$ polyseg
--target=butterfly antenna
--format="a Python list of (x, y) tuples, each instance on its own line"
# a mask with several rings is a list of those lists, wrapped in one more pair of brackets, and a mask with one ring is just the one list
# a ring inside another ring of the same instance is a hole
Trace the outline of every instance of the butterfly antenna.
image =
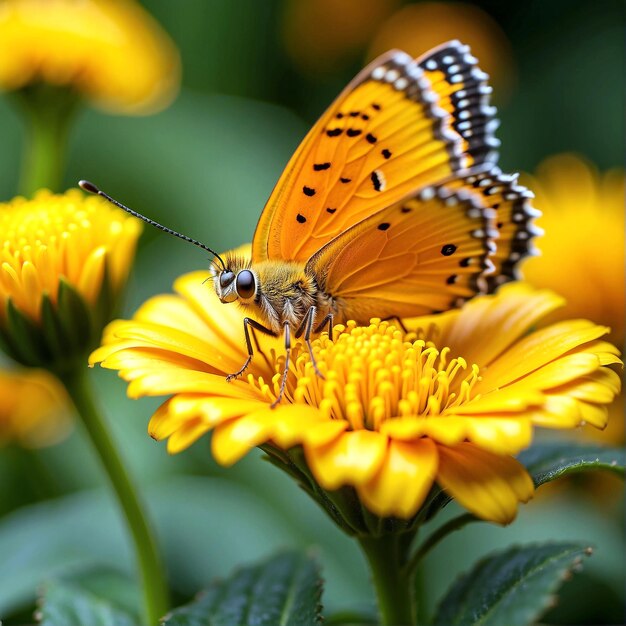
[(147, 223), (167, 233), (182, 239), (207, 251), (215, 257), (221, 264), (223, 269), (227, 269), (220, 255), (204, 244), (196, 240), (171, 229), (131, 209), (113, 198), (101, 190), (94, 184), (86, 180), (80, 180), (78, 184), (82, 189), (90, 193), (101, 196), (116, 206), (122, 209), (131, 215), (142, 220)]

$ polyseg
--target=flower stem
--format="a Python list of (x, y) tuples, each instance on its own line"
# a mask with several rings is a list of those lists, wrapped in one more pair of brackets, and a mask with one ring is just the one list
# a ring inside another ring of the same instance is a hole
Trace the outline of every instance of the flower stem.
[(69, 127), (78, 103), (77, 95), (68, 90), (41, 85), (35, 85), (16, 93), (14, 98), (23, 114), (26, 126), (26, 136), (19, 183), (19, 192), (26, 197), (31, 197), (39, 188), (46, 188), (56, 192), (60, 192), (64, 170), (66, 149)]
[(398, 535), (390, 534), (377, 537), (365, 536), (359, 537), (359, 542), (364, 552), (369, 564), (376, 592), (382, 626), (412, 626), (416, 624), (415, 617), (416, 611), (412, 577), (412, 573), (406, 573), (403, 567), (404, 556), (399, 548), (399, 540)]
[(156, 544), (146, 519), (136, 490), (125, 468), (104, 422), (94, 402), (86, 374), (85, 368), (78, 367), (60, 377), (69, 393), (104, 467), (123, 512), (133, 540), (142, 586), (144, 617), (146, 626), (155, 626), (168, 609), (168, 594), (163, 565), (157, 551)]

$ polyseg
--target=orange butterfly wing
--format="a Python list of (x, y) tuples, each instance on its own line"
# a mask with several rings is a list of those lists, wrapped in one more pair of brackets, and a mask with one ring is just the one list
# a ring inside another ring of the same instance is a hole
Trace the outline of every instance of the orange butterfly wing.
[[(455, 130), (453, 113), (464, 114), (471, 125), (475, 120), (477, 129), (492, 112), (485, 100), (488, 96), (483, 73), (477, 69), (467, 47), (454, 41), (417, 61), (402, 52), (392, 51), (378, 58), (354, 79), (311, 129), (290, 161), (275, 188), (260, 218), (253, 240), (253, 261), (277, 259), (306, 261), (330, 240), (375, 212), (400, 200), (416, 190), (446, 179), (470, 165), (485, 161), (488, 147), (479, 144), (490, 139), (487, 132), (472, 139)], [(440, 57), (445, 50), (453, 52), (448, 60), (460, 58), (464, 62), (457, 73), (435, 72), (425, 69), (431, 60)], [(466, 98), (458, 98), (458, 92), (463, 86)]]
[(362, 221), (324, 246), (307, 264), (307, 271), (314, 274), (321, 290), (331, 295), (337, 303), (338, 319), (353, 319), (365, 323), (370, 317), (415, 316), (450, 309), (461, 300), (471, 297), (486, 289), (480, 279), (492, 266), (488, 258), (494, 249), (491, 239), (498, 235), (491, 227), (493, 213), (485, 209), (470, 191), (461, 188), (454, 190), (445, 185), (426, 187), (417, 194), (391, 206)]
[(530, 193), (524, 188), (516, 185), (514, 177), (502, 175), (495, 166), (490, 172), (453, 179), (435, 187), (424, 188), (419, 193), (367, 218), (324, 246), (307, 264), (307, 270), (314, 274), (321, 290), (331, 295), (337, 302), (340, 318), (366, 322), (370, 317), (413, 316), (447, 310), (478, 294), (491, 291), (500, 284), (516, 277), (514, 267), (519, 257), (528, 254), (531, 239), (537, 232), (530, 222), (536, 212), (529, 204)]

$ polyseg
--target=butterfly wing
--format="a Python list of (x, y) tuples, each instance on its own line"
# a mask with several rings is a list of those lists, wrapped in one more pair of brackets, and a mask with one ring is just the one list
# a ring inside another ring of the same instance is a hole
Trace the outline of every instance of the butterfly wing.
[(492, 211), (491, 228), (497, 230), (496, 251), (489, 257), (494, 268), (485, 276), (488, 292), (492, 292), (500, 285), (510, 281), (520, 279), (519, 265), (524, 258), (537, 253), (533, 245), (533, 238), (543, 233), (534, 225), (533, 220), (542, 214), (532, 205), (533, 193), (517, 183), (517, 175), (503, 174), (497, 166), (486, 172), (460, 177), (447, 183), (450, 189), (468, 189), (481, 205)]
[(489, 76), (478, 68), (476, 58), (471, 55), (468, 46), (452, 41), (431, 50), (417, 60), (417, 62), (438, 98), (437, 105), (449, 113), (451, 126), (464, 140), (464, 151), (470, 158), (470, 165), (478, 165), (484, 163), (495, 164), (498, 158), (499, 140), (493, 135), (499, 124), (496, 116), (496, 108), (490, 105), (489, 100), (492, 89), (487, 82)]
[[(514, 277), (514, 253), (527, 254), (533, 232), (530, 221), (535, 212), (530, 205), (527, 190), (514, 184), (514, 179), (501, 175), (495, 167), (489, 174), (452, 179), (440, 185), (424, 188), (418, 193), (367, 218), (324, 246), (307, 264), (307, 270), (314, 275), (321, 290), (331, 296), (337, 304), (338, 319), (354, 319), (363, 323), (374, 317), (424, 315), (453, 308), (479, 293), (485, 293)], [(530, 235), (521, 239), (515, 235), (525, 231)], [(495, 244), (502, 241), (503, 251), (499, 253)]]
[[(454, 41), (417, 61), (402, 52), (392, 51), (378, 58), (355, 78), (328, 109), (307, 135), (287, 166), (276, 186), (260, 218), (253, 240), (253, 262), (274, 259), (306, 261), (324, 245), (341, 233), (382, 208), (397, 202), (416, 190), (441, 181), (484, 159), (489, 149), (480, 142), (490, 139), (487, 132), (469, 137), (454, 129), (455, 117), (466, 116), (463, 122), (484, 119), (493, 113), (486, 105), (485, 75), (477, 69), (467, 47)], [(426, 69), (432, 59), (446, 66), (446, 71)], [(459, 59), (457, 73), (453, 63), (444, 64), (450, 59)], [(463, 87), (467, 97), (461, 98), (458, 94)]]

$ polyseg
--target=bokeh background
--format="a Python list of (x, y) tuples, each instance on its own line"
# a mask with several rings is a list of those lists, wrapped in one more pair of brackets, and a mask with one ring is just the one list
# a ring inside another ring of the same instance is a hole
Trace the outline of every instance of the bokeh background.
[[(87, 108), (79, 115), (71, 135), (65, 188), (86, 177), (128, 205), (221, 251), (250, 240), (264, 202), (299, 140), (337, 93), (368, 60), (391, 47), (402, 47), (415, 55), (453, 37), (469, 43), (491, 78), (500, 119), (501, 167), (506, 171), (532, 171), (547, 156), (569, 150), (582, 154), (603, 170), (624, 164), (624, 4), (619, 0), (532, 0), (515, 4), (488, 0), (470, 3), (410, 2), (396, 0), (145, 0), (142, 4), (168, 31), (181, 52), (183, 73), (181, 94), (167, 110), (151, 117), (116, 117)], [(115, 436), (145, 495), (166, 556), (170, 579), (178, 602), (188, 599), (212, 579), (285, 546), (313, 547), (320, 558), (326, 583), (323, 599), (326, 616), (353, 609), (372, 613), (374, 604), (364, 559), (358, 551), (288, 479), (254, 453), (229, 470), (211, 461), (208, 437), (175, 458), (147, 436), (146, 425), (159, 400), (127, 401), (124, 384), (111, 372), (93, 370), (93, 378)], [(78, 428), (59, 445), (35, 451), (13, 446), (0, 448), (0, 615), (8, 625), (31, 619), (36, 588), (47, 578), (103, 566), (132, 575), (132, 559), (115, 503), (104, 485), (102, 472)], [(510, 528), (472, 525), (436, 549), (426, 561), (426, 584), (431, 608), (454, 577), (486, 552), (511, 543), (571, 538), (588, 542), (597, 549), (583, 571), (564, 587), (559, 604), (543, 619), (549, 624), (620, 624), (624, 618), (624, 507), (622, 483), (611, 475), (573, 479), (540, 492)], [(127, 317), (150, 295), (170, 291), (172, 282), (180, 273), (207, 266), (201, 251), (151, 229), (145, 229), (124, 312)], [(24, 128), (9, 100), (0, 95), (0, 202), (16, 195)]]

